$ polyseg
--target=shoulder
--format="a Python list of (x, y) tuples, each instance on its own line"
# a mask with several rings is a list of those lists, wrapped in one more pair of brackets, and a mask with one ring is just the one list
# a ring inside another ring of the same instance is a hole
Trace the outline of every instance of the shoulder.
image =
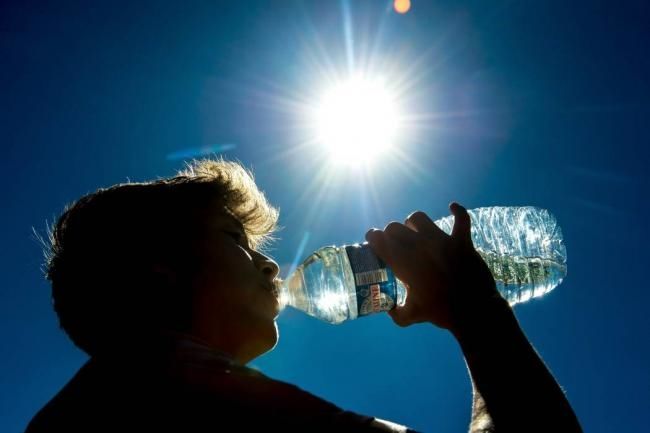
[[(83, 431), (74, 426), (90, 425), (101, 429), (110, 425), (146, 426), (145, 430), (169, 431), (172, 426), (180, 427), (180, 431), (205, 431), (216, 429), (247, 431), (267, 430), (325, 432), (411, 432), (406, 427), (383, 420), (346, 411), (334, 404), (292, 384), (272, 379), (249, 368), (216, 368), (186, 368), (170, 377), (163, 375), (145, 380), (127, 380), (115, 378), (111, 380), (98, 380), (95, 374), (88, 375), (87, 366), (44, 408), (36, 415), (26, 430), (27, 433), (37, 433), (43, 431)], [(98, 426), (97, 419), (106, 420)]]
[(403, 425), (377, 418), (363, 415), (347, 411), (343, 411), (336, 416), (336, 431), (348, 431), (374, 433), (414, 433), (414, 431)]
[(373, 418), (372, 427), (378, 432), (389, 432), (402, 433), (413, 432), (413, 431), (402, 425), (388, 421), (377, 418)]
[(194, 413), (194, 419), (202, 419), (201, 414), (214, 413), (205, 409), (217, 407), (228, 408), (226, 415), (220, 421), (242, 430), (277, 430), (288, 431), (376, 433), (387, 432), (396, 432), (413, 433), (406, 426), (345, 410), (334, 404), (295, 385), (270, 378), (250, 370), (233, 370), (226, 373), (216, 374), (202, 378), (198, 387), (194, 389), (198, 394), (188, 400), (195, 400), (190, 406), (201, 413)]

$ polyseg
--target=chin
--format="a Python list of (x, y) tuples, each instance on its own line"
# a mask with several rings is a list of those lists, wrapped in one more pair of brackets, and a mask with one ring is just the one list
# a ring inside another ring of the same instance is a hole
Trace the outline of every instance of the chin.
[(266, 339), (265, 338), (267, 348), (263, 353), (273, 350), (277, 344), (279, 340), (279, 333), (277, 325), (274, 320), (271, 327), (270, 325), (269, 328), (265, 333)]
[(278, 342), (279, 336), (277, 325), (274, 320), (273, 323), (266, 325), (263, 329), (259, 329), (255, 334), (256, 336), (254, 344), (249, 345), (250, 355), (245, 358), (247, 358), (246, 363), (274, 349)]

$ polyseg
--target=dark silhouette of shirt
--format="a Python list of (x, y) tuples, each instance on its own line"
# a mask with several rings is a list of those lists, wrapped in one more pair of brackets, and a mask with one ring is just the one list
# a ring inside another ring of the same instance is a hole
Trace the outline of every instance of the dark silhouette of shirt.
[(339, 432), (412, 432), (401, 426), (344, 410), (291, 384), (271, 379), (253, 369), (235, 363), (226, 355), (185, 336), (169, 334), (126, 347), (118, 353), (91, 358), (59, 393), (36, 414), (27, 428), (26, 433), (58, 432), (137, 431), (216, 432), (221, 431)]

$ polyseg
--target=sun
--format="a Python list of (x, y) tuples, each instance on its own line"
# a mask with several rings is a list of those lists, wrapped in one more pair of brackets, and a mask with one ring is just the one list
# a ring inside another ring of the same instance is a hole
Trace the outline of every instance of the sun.
[(395, 143), (400, 124), (400, 118), (395, 99), (382, 79), (356, 75), (333, 86), (324, 93), (315, 112), (316, 134), (318, 143), (326, 148), (333, 161), (347, 165), (367, 165), (380, 155), (388, 151)]

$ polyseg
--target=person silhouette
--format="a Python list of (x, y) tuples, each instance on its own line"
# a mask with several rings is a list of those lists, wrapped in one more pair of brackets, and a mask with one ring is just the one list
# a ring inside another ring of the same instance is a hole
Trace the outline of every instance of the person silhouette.
[[(29, 433), (91, 431), (217, 431), (402, 432), (413, 431), (402, 425), (348, 411), (294, 386), (268, 377), (245, 364), (274, 348), (278, 341), (278, 264), (262, 252), (277, 226), (278, 212), (256, 186), (251, 172), (233, 161), (207, 159), (194, 161), (173, 177), (148, 182), (120, 184), (88, 194), (68, 206), (52, 228), (45, 274), (51, 283), (53, 304), (61, 327), (75, 344), (90, 357), (64, 388), (35, 415), (25, 430)], [(457, 340), (467, 363), (473, 385), (472, 432), (582, 431), (563, 392), (523, 334), (509, 305), (499, 296), (489, 270), (471, 244), (469, 216), (464, 208), (454, 202), (450, 207), (456, 221), (451, 235), (444, 234), (424, 212), (414, 212), (403, 223), (391, 222), (382, 230), (372, 229), (365, 235), (370, 246), (408, 287), (407, 303), (388, 312), (399, 327), (424, 322), (448, 330)]]

